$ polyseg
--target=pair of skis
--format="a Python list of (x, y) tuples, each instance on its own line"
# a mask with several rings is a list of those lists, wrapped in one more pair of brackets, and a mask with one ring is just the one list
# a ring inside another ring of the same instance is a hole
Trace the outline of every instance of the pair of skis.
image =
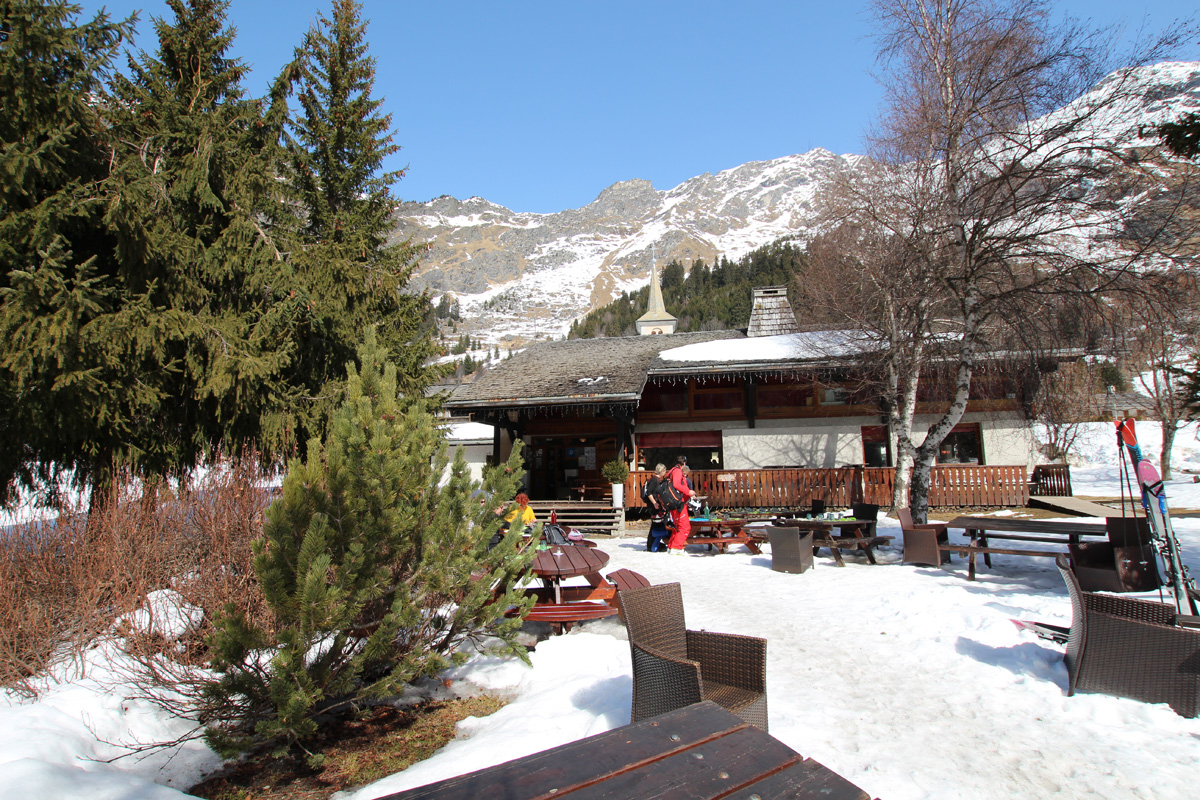
[[(1179, 617), (1195, 617), (1200, 613), (1197, 608), (1197, 598), (1200, 594), (1181, 557), (1180, 547), (1172, 527), (1164, 485), (1158, 471), (1142, 451), (1137, 439), (1132, 417), (1115, 422), (1117, 435), (1118, 450), (1126, 453), (1141, 492), (1141, 502), (1146, 514), (1155, 546), (1163, 560)], [(1061, 626), (1013, 619), (1019, 629), (1031, 631), (1041, 638), (1061, 643), (1066, 643), (1069, 629)]]
[(1149, 523), (1153, 539), (1165, 564), (1169, 582), (1179, 615), (1194, 616), (1200, 614), (1197, 608), (1195, 584), (1182, 560), (1179, 544), (1172, 527), (1164, 485), (1157, 470), (1142, 451), (1136, 437), (1133, 417), (1116, 422), (1118, 446), (1126, 452), (1141, 490), (1141, 501)]

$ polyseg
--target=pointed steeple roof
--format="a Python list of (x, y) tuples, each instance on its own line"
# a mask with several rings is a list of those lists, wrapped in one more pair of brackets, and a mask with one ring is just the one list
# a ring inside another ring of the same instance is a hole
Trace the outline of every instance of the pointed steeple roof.
[(652, 270), (647, 308), (647, 312), (636, 321), (636, 327), (640, 335), (665, 334), (674, 333), (677, 325), (677, 318), (667, 312), (663, 301), (656, 262), (652, 262)]

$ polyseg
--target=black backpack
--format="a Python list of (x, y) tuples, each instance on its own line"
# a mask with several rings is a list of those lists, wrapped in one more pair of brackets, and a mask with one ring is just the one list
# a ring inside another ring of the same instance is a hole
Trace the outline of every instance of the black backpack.
[(685, 503), (682, 493), (674, 486), (670, 472), (666, 477), (659, 482), (658, 493), (659, 500), (663, 507), (669, 511), (677, 511), (683, 508)]
[(567, 533), (563, 527), (557, 524), (547, 523), (543, 529), (543, 537), (548, 545), (554, 546), (572, 545), (575, 543), (568, 539)]

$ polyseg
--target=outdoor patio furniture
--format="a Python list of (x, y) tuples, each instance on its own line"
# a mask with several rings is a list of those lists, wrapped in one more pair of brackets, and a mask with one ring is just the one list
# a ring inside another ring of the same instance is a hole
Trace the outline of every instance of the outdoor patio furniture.
[(1155, 703), (1166, 703), (1181, 716), (1196, 717), (1200, 711), (1200, 629), (1177, 627), (1175, 608), (1162, 603), (1083, 591), (1066, 557), (1060, 554), (1055, 561), (1067, 585), (1071, 597), (1072, 617), (1065, 657), (1069, 677), (1068, 696), (1077, 692), (1095, 692)]
[(771, 547), (772, 569), (776, 571), (800, 574), (812, 567), (814, 559), (813, 532), (809, 531), (802, 537), (798, 528), (792, 527), (771, 527), (766, 530)]
[(903, 564), (910, 563), (931, 566), (940, 566), (950, 559), (949, 553), (940, 551), (938, 545), (944, 543), (948, 543), (948, 525), (931, 523), (915, 524), (912, 519), (910, 509), (906, 508), (894, 509), (901, 525), (904, 545), (902, 559)]
[[(949, 529), (962, 529), (969, 541), (967, 545), (940, 545), (943, 552), (955, 552), (968, 559), (968, 580), (975, 580), (977, 559), (981, 554), (987, 567), (992, 567), (992, 555), (1053, 558), (1060, 554), (1066, 554), (1074, 547), (1082, 544), (1083, 537), (1104, 537), (1108, 535), (1105, 526), (1090, 522), (1062, 521), (1017, 517), (959, 516), (946, 523)], [(1062, 549), (1048, 549), (1039, 545), (1057, 545)], [(1084, 576), (1078, 572), (1078, 562), (1074, 562), (1077, 569), (1076, 574), (1082, 581)], [(1038, 548), (1030, 548), (1025, 543), (1038, 543)], [(1087, 584), (1086, 589), (1100, 588)]]
[(871, 796), (850, 781), (811, 758), (806, 758), (764, 731), (745, 722), (713, 702), (704, 702), (485, 768), (383, 796), (378, 800), (492, 800), (543, 800), (554, 797), (633, 800), (759, 798), (781, 800), (868, 800)]
[(643, 588), (651, 586), (649, 580), (641, 574), (626, 568), (621, 568), (608, 573), (605, 578), (615, 587), (614, 597), (611, 602), (615, 605), (623, 621), (623, 614), (620, 604), (620, 592), (636, 588)]
[(854, 518), (862, 520), (878, 520), (879, 505), (860, 502), (856, 502), (852, 504), (852, 514)]
[(619, 597), (629, 638), (633, 664), (632, 722), (636, 722), (706, 700), (711, 700), (766, 732), (768, 725), (765, 664), (766, 640), (758, 637), (686, 630), (680, 583), (670, 583), (620, 592)]

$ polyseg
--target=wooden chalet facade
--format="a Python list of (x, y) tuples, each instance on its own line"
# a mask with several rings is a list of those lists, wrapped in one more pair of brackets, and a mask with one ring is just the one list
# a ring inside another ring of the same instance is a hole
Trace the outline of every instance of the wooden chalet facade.
[[(534, 344), (453, 393), (446, 409), (494, 427), (492, 460), (506, 459), (515, 438), (524, 440), (529, 494), (536, 500), (578, 498), (580, 488), (604, 485), (599, 468), (615, 457), (627, 461), (633, 470), (646, 470), (684, 454), (695, 471), (794, 469), (882, 468), (892, 464), (884, 415), (862, 378), (866, 352), (843, 332), (813, 331), (753, 336), (742, 330), (558, 341)], [(1037, 458), (1028, 409), (1032, 390), (998, 368), (978, 371), (966, 416), (942, 446), (938, 464), (1033, 466)], [(931, 381), (930, 396), (921, 399), (917, 424), (927, 423), (948, 404)]]

